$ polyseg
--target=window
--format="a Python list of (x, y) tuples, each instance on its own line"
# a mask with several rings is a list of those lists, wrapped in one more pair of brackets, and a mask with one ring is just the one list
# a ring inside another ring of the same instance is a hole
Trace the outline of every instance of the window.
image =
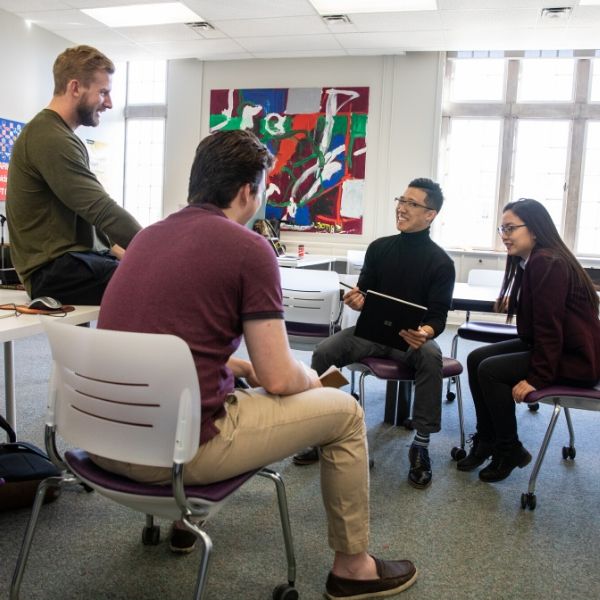
[(571, 102), (573, 97), (574, 60), (559, 58), (553, 59), (545, 58), (525, 59), (520, 61), (520, 72), (518, 94), (517, 98), (519, 102), (541, 102), (556, 101)]
[(501, 124), (501, 120), (465, 119), (457, 119), (452, 122), (448, 138), (449, 144), (444, 171), (444, 194), (457, 200), (457, 206), (450, 210), (442, 210), (436, 220), (440, 242), (447, 247), (460, 247), (464, 239), (465, 231), (472, 231), (468, 244), (474, 248), (486, 248), (496, 226), (496, 207), (497, 169), (499, 153)]
[(510, 198), (533, 198), (543, 203), (551, 215), (555, 224), (560, 232), (562, 226), (563, 200), (566, 177), (569, 128), (569, 121), (525, 120), (518, 121), (516, 137), (516, 148), (513, 169), (514, 176)]
[(600, 121), (588, 122), (587, 136), (585, 148), (585, 155), (581, 201), (579, 209), (578, 227), (576, 241), (576, 252), (583, 255), (593, 255), (599, 253), (600, 223)]
[(486, 101), (501, 101), (503, 97), (505, 63), (505, 59), (473, 59), (453, 62), (454, 70), (452, 77), (451, 92), (450, 96), (452, 101), (457, 102)]
[(504, 58), (483, 58), (449, 53), (444, 82), (439, 167), (439, 179), (447, 198), (444, 209), (434, 223), (434, 237), (447, 248), (493, 250), (502, 251), (504, 247), (494, 230), (504, 205), (520, 197), (535, 198), (546, 206), (565, 242), (580, 256), (600, 257), (600, 246), (597, 242), (600, 232), (600, 58), (595, 59), (593, 51), (569, 53), (557, 52), (535, 58), (514, 53)]
[(146, 226), (162, 218), (163, 206), (164, 149), (166, 114), (166, 61), (141, 61), (128, 63), (127, 104), (125, 111), (126, 127), (124, 192), (124, 206), (142, 225)]
[(126, 119), (126, 145), (125, 162), (126, 166), (125, 187), (125, 207), (144, 227), (162, 218), (163, 167), (165, 119)]

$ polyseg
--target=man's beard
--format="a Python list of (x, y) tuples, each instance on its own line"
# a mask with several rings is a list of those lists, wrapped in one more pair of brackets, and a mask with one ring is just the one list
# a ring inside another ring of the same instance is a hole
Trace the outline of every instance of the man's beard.
[(77, 110), (78, 121), (80, 125), (94, 127), (98, 125), (98, 119), (96, 115), (96, 108), (85, 104), (85, 99), (82, 99), (82, 102), (78, 105)]

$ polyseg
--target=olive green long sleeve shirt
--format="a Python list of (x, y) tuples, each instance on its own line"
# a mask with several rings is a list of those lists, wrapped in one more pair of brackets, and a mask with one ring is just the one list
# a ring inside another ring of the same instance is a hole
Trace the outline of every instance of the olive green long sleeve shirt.
[(81, 140), (54, 110), (44, 109), (26, 125), (14, 144), (9, 165), (6, 206), (11, 248), (11, 259), (21, 279), (29, 291), (29, 278), (34, 271), (68, 252), (106, 249), (114, 244), (126, 247), (141, 227), (137, 221), (111, 198), (90, 169), (87, 149)]

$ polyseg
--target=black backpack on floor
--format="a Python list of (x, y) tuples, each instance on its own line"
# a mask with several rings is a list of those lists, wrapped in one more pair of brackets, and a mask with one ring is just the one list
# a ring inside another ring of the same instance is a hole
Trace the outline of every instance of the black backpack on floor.
[[(60, 475), (61, 471), (51, 462), (45, 452), (34, 445), (24, 442), (17, 442), (15, 432), (6, 420), (0, 414), (0, 428), (5, 430), (8, 436), (8, 443), (0, 443), (0, 511), (24, 507), (32, 505), (39, 482), (47, 477)], [(54, 501), (58, 496), (60, 490), (53, 490), (46, 493), (45, 502)]]

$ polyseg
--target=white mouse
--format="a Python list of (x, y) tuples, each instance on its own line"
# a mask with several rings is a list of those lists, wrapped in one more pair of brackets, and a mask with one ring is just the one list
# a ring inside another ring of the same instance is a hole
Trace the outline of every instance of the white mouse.
[(62, 308), (62, 303), (54, 298), (47, 296), (43, 296), (32, 299), (28, 305), (28, 307), (33, 309), (48, 310), (56, 310)]

